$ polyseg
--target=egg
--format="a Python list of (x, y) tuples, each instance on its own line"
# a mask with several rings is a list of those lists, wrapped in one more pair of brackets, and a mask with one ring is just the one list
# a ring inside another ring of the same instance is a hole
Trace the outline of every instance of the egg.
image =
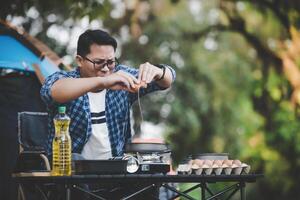
[(225, 165), (227, 167), (231, 167), (233, 162), (233, 160), (224, 160), (223, 165)]
[(193, 170), (199, 169), (200, 167), (200, 166), (194, 163), (193, 163), (191, 167)]
[(241, 164), (242, 164), (240, 160), (233, 160), (233, 164), (235, 164), (239, 166), (241, 166)]
[(200, 167), (203, 165), (204, 161), (205, 160), (195, 159), (194, 162), (194, 164), (198, 165)]
[(214, 160), (213, 165), (215, 165), (219, 167), (221, 167), (223, 163), (223, 160)]
[(204, 160), (203, 166), (204, 165), (208, 165), (206, 166), (212, 167), (213, 163), (213, 160)]
[(242, 172), (246, 174), (248, 174), (249, 173), (251, 168), (250, 165), (248, 165), (244, 163), (241, 164), (243, 165), (241, 165), (243, 169), (243, 171)]

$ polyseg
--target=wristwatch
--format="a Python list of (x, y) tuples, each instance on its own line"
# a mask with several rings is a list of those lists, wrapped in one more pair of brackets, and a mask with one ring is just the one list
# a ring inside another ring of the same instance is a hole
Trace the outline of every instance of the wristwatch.
[(167, 67), (163, 64), (156, 64), (155, 66), (163, 70), (163, 73), (161, 77), (157, 79), (156, 80), (156, 81), (160, 81), (160, 80), (164, 79), (166, 68)]

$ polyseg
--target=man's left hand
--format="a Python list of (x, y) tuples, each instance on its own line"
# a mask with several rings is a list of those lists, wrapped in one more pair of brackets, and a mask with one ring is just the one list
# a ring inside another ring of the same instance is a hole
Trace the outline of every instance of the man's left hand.
[(153, 65), (148, 62), (145, 63), (140, 65), (139, 70), (139, 72), (138, 81), (142, 82), (146, 82), (144, 83), (148, 84), (153, 80), (157, 79), (161, 77), (163, 72), (162, 69), (159, 68), (154, 65)]

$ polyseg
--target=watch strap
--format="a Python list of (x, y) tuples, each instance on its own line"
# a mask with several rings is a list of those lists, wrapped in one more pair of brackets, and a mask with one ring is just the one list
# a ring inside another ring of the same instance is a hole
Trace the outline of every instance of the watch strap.
[(166, 69), (165, 65), (161, 64), (159, 64), (155, 65), (155, 66), (163, 70), (163, 74), (162, 75), (160, 78), (156, 79), (156, 81), (160, 81), (160, 80), (164, 79)]

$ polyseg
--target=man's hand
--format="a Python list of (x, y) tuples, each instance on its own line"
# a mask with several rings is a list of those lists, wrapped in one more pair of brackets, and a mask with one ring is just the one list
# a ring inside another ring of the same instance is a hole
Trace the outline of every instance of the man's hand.
[(138, 81), (145, 82), (147, 84), (148, 84), (153, 80), (157, 79), (161, 77), (163, 72), (162, 69), (159, 68), (153, 65), (148, 62), (145, 63), (140, 65), (139, 70), (139, 72)]
[(114, 73), (106, 77), (106, 84), (105, 88), (108, 88), (114, 90), (125, 90), (133, 93), (138, 92), (138, 91), (141, 87), (146, 88), (148, 84), (154, 80), (156, 80), (162, 76), (163, 72), (163, 70), (153, 65), (148, 62), (145, 63), (140, 65), (138, 79), (137, 79), (132, 75), (121, 70)]
[(106, 78), (106, 88), (108, 88), (114, 90), (126, 90), (130, 92), (134, 92), (134, 91), (138, 86), (141, 83), (134, 76), (121, 70), (120, 70), (104, 78)]

